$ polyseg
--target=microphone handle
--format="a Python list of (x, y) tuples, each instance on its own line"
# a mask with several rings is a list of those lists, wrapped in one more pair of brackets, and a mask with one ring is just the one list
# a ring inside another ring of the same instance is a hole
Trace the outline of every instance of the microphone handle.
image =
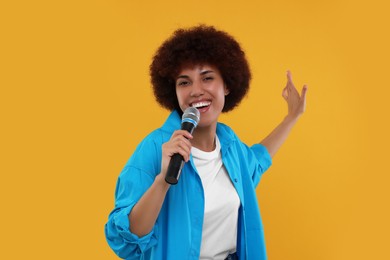
[[(183, 158), (180, 154), (176, 153), (171, 157), (170, 162), (168, 166), (167, 172), (165, 177), (165, 181), (170, 184), (173, 185), (177, 184), (181, 173), (181, 171), (185, 163)], [(181, 125), (181, 130), (185, 130), (192, 134), (193, 130), (195, 129), (195, 125), (193, 123), (187, 122), (183, 122)]]
[(184, 160), (182, 156), (180, 154), (176, 153), (171, 158), (170, 162), (168, 166), (167, 172), (165, 177), (165, 181), (170, 184), (174, 185), (178, 183), (178, 180), (180, 176), (182, 168), (184, 165)]

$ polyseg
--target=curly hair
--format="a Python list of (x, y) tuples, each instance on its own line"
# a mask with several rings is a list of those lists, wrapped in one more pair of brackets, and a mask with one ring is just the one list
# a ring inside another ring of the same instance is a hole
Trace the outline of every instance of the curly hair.
[(225, 99), (225, 103), (222, 112), (228, 112), (238, 105), (248, 91), (251, 78), (251, 72), (244, 52), (237, 41), (231, 36), (225, 32), (216, 29), (212, 26), (201, 25), (187, 29), (179, 29), (174, 32), (172, 36), (163, 43), (154, 55), (150, 68), (151, 81), (155, 97), (158, 103), (162, 106), (170, 110), (176, 109), (181, 112), (177, 99), (175, 85), (175, 78), (183, 67), (188, 64), (197, 65), (207, 64), (215, 66), (218, 68), (229, 92)]

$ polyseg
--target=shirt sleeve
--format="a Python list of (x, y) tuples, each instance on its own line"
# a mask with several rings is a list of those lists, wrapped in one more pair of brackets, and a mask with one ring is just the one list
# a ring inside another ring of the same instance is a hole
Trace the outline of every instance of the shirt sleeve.
[(105, 233), (107, 242), (112, 249), (119, 257), (127, 259), (138, 259), (150, 248), (157, 244), (158, 239), (157, 234), (158, 227), (156, 223), (150, 233), (142, 237), (140, 237), (130, 232), (129, 214), (134, 206), (146, 191), (152, 184), (157, 174), (160, 170), (161, 158), (158, 162), (158, 151), (162, 148), (156, 149), (154, 142), (143, 142), (136, 150), (119, 176), (115, 192), (115, 207), (109, 216), (108, 221), (105, 226)]
[(255, 168), (252, 178), (255, 187), (257, 186), (263, 173), (272, 165), (272, 159), (267, 149), (264, 145), (260, 144), (256, 144), (252, 146), (251, 145), (251, 149), (255, 158), (256, 158), (256, 163), (257, 161)]

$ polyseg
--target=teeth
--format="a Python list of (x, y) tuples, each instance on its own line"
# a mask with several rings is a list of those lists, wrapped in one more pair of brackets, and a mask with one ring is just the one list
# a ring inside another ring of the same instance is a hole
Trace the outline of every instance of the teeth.
[(197, 108), (207, 106), (211, 104), (211, 102), (207, 101), (201, 101), (203, 102), (193, 103), (192, 106), (193, 107)]

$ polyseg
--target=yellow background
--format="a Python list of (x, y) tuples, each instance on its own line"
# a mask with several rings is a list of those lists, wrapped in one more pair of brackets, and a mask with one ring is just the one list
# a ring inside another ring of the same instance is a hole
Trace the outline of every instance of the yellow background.
[(113, 206), (114, 190), (117, 176), (140, 140), (148, 133), (163, 123), (168, 113), (155, 103), (149, 83), (148, 68), (153, 54), (160, 43), (179, 27), (206, 23), (227, 31), (236, 37), (248, 55), (253, 74), (250, 93), (238, 109), (222, 117), (221, 121), (230, 125), (247, 144), (261, 141), (286, 115), (286, 105), (280, 94), (285, 83), (285, 71), (290, 68), (298, 89), (305, 83), (309, 85), (307, 111), (274, 159), (274, 164), (263, 178), (258, 191), (270, 260), (301, 260), (390, 259), (389, 243), (390, 225), (389, 197), (389, 122), (389, 4), (384, 0), (360, 1), (310, 1), (306, 0), (284, 1), (149, 1), (3, 1), (0, 5), (1, 46), (0, 51), (1, 180), (0, 184), (1, 212), (0, 218), (1, 259), (117, 259), (104, 240), (104, 225)]

